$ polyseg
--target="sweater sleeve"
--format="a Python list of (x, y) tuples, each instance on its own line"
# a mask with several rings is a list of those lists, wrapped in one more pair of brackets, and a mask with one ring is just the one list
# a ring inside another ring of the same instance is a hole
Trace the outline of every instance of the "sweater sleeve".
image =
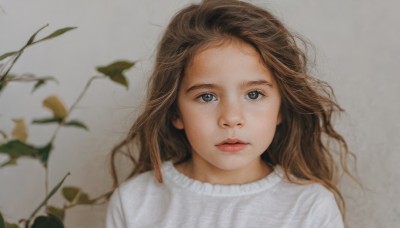
[(122, 206), (121, 195), (118, 187), (114, 192), (111, 198), (108, 206), (106, 218), (106, 228), (118, 228), (127, 227), (126, 225), (126, 221), (124, 217)]
[(332, 221), (331, 221), (324, 227), (327, 228), (344, 228), (344, 224), (341, 216), (339, 215), (337, 218)]
[(337, 204), (334, 196), (331, 192), (327, 191), (323, 193), (325, 194), (321, 194), (319, 201), (315, 206), (313, 209), (314, 219), (315, 219), (313, 223), (317, 226), (314, 227), (333, 228), (344, 228), (344, 225), (341, 213)]

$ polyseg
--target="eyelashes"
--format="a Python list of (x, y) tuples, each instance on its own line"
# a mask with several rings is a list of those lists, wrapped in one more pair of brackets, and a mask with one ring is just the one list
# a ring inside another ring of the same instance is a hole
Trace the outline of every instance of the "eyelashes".
[[(263, 91), (259, 90), (252, 90), (247, 93), (246, 92), (245, 98), (251, 101), (254, 101), (259, 100), (266, 96), (266, 95)], [(207, 103), (214, 101), (218, 101), (218, 97), (215, 94), (206, 92), (201, 94), (196, 97), (196, 100), (199, 100), (200, 102)]]

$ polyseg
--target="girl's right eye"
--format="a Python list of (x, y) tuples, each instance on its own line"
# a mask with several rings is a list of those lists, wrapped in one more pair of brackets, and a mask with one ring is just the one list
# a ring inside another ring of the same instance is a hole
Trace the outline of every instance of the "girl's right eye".
[(201, 99), (201, 101), (205, 102), (209, 102), (217, 100), (216, 99), (216, 98), (213, 94), (207, 93), (201, 95), (197, 98), (200, 99)]

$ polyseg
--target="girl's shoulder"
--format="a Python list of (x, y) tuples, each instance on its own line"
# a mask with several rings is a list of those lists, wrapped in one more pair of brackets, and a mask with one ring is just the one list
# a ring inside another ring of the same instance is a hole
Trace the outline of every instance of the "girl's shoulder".
[(110, 199), (107, 211), (106, 227), (128, 227), (127, 222), (131, 220), (133, 215), (138, 215), (141, 208), (145, 207), (143, 206), (156, 205), (152, 202), (157, 202), (162, 195), (158, 193), (165, 191), (161, 189), (164, 188), (163, 185), (156, 180), (153, 174), (153, 171), (147, 171), (131, 178), (127, 180), (123, 183), (115, 190)]
[(162, 191), (163, 185), (157, 181), (153, 174), (153, 171), (147, 171), (131, 178), (122, 183), (118, 188), (116, 188), (110, 199), (109, 208), (120, 208), (121, 210), (126, 207), (128, 204), (130, 208), (139, 208), (145, 203), (145, 199), (149, 198), (146, 196), (155, 196), (160, 195), (157, 193)]
[(300, 197), (305, 197), (309, 199), (334, 199), (334, 194), (320, 183), (310, 181), (302, 180), (294, 176), (289, 174), (290, 176), (290, 181), (286, 176), (281, 166), (276, 166), (275, 171), (280, 178), (281, 178), (281, 182), (276, 187), (278, 188), (275, 190), (285, 194), (282, 195), (291, 195), (297, 198)]
[(153, 171), (147, 171), (145, 172), (140, 174), (133, 177), (132, 177), (121, 184), (116, 190), (123, 197), (126, 195), (134, 196), (140, 195), (143, 193), (148, 192), (150, 188), (151, 189), (161, 186), (161, 185), (155, 178), (153, 174)]
[(300, 215), (307, 215), (312, 220), (313, 224), (319, 224), (314, 227), (343, 227), (341, 212), (339, 208), (334, 194), (320, 183), (303, 181), (295, 177), (291, 176), (291, 181), (286, 178), (282, 169), (279, 166), (277, 172), (282, 180), (276, 187), (273, 194), (276, 201), (282, 203), (279, 205), (288, 204), (294, 210), (299, 212)]

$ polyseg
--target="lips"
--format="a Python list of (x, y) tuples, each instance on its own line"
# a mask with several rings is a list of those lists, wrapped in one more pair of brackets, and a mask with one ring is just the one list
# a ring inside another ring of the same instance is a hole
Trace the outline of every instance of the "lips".
[(238, 152), (246, 148), (249, 144), (238, 139), (234, 139), (234, 138), (232, 139), (227, 139), (217, 144), (216, 147), (220, 150), (224, 152), (226, 152), (233, 153)]

